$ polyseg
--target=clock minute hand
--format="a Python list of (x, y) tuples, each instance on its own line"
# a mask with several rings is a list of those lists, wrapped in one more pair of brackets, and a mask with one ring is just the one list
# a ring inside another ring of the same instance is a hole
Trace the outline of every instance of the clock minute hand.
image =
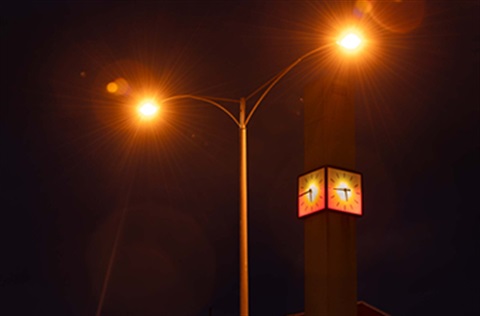
[(351, 189), (347, 188), (332, 188), (335, 190), (339, 191), (343, 191), (345, 194), (346, 199), (348, 202), (348, 191), (351, 191)]
[(334, 190), (347, 191), (351, 191), (351, 189), (349, 188), (333, 188)]

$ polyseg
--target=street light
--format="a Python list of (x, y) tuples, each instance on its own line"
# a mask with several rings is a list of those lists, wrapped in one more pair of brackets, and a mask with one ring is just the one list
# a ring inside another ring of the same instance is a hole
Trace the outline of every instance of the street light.
[(357, 34), (353, 33), (350, 33), (348, 34), (340, 40), (338, 44), (343, 47), (349, 50), (353, 50), (359, 47), (361, 40), (359, 36)]
[[(229, 116), (239, 129), (239, 146), (240, 150), (239, 157), (239, 212), (240, 258), (239, 262), (240, 268), (240, 316), (249, 316), (248, 253), (248, 208), (247, 203), (248, 199), (247, 160), (247, 127), (253, 115), (262, 102), (276, 84), (288, 73), (296, 66), (305, 59), (323, 51), (327, 47), (319, 47), (303, 55), (287, 67), (246, 97), (235, 99), (191, 95), (189, 94), (177, 95), (160, 100), (161, 105), (175, 100), (190, 99), (213, 105)], [(359, 49), (363, 41), (358, 33), (347, 32), (337, 42), (338, 45), (350, 51), (354, 51)], [(138, 106), (138, 110), (141, 117), (148, 119), (153, 118), (158, 112), (159, 106), (151, 99), (147, 99)], [(239, 105), (239, 109), (238, 118), (228, 110), (220, 103), (233, 103)], [(100, 316), (101, 308), (106, 290), (106, 283), (109, 279), (105, 279), (99, 305), (97, 309), (97, 316)], [(249, 113), (246, 108), (247, 102), (261, 92)], [(110, 267), (106, 270), (110, 271)]]
[[(232, 99), (201, 96), (189, 95), (178, 95), (162, 100), (162, 104), (170, 101), (182, 99), (193, 99), (216, 106), (231, 118), (237, 126), (239, 130), (239, 146), (240, 150), (239, 157), (239, 213), (240, 257), (239, 261), (240, 271), (240, 316), (249, 316), (248, 253), (248, 208), (247, 204), (248, 198), (247, 161), (247, 127), (253, 115), (261, 103), (275, 85), (289, 72), (304, 59), (322, 51), (325, 47), (320, 47), (305, 54), (249, 95), (238, 100)], [(220, 102), (235, 103), (239, 105), (239, 113), (238, 118), (225, 108)], [(246, 106), (246, 102), (262, 91), (263, 92), (254, 104), (250, 112), (247, 112)]]
[(159, 108), (158, 104), (152, 99), (147, 99), (141, 101), (138, 106), (137, 109), (139, 116), (143, 119), (152, 119), (158, 114)]
[(363, 37), (359, 31), (355, 29), (350, 29), (352, 30), (348, 30), (340, 36), (336, 43), (347, 52), (352, 53), (356, 52), (362, 48), (364, 44), (364, 42)]

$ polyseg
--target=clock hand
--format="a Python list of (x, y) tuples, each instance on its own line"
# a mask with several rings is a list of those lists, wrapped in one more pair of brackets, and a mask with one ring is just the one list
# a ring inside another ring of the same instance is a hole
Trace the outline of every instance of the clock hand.
[(350, 189), (344, 188), (333, 188), (334, 190), (346, 192), (347, 190), (350, 191)]
[(339, 191), (343, 191), (345, 193), (346, 201), (348, 201), (348, 191), (351, 191), (351, 189), (347, 188), (332, 188), (335, 190)]
[(348, 201), (348, 191), (352, 191), (350, 190), (352, 189), (346, 188), (344, 190), (346, 197), (346, 201)]
[(310, 194), (311, 196), (312, 191), (311, 187), (310, 189), (300, 194), (299, 193), (299, 197), (306, 195), (306, 194)]

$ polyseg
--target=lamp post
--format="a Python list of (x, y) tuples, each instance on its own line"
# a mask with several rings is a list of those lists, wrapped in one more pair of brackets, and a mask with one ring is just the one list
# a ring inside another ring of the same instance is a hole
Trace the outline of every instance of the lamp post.
[[(189, 95), (178, 95), (162, 100), (162, 103), (175, 100), (184, 99), (193, 99), (214, 105), (228, 115), (234, 121), (238, 128), (239, 138), (239, 252), (240, 299), (240, 316), (249, 316), (249, 290), (248, 257), (248, 189), (247, 164), (247, 126), (256, 110), (274, 86), (293, 68), (304, 59), (321, 51), (324, 48), (317, 48), (299, 58), (289, 66), (247, 97), (243, 97), (238, 100)], [(238, 119), (221, 104), (222, 100), (224, 102), (238, 103), (239, 107)], [(246, 104), (247, 100), (263, 90), (263, 92), (257, 100), (250, 112), (247, 112)]]
[[(304, 54), (287, 67), (247, 96), (239, 99), (233, 99), (203, 96), (199, 96), (187, 94), (177, 95), (160, 100), (161, 105), (175, 100), (190, 99), (213, 105), (229, 116), (232, 121), (237, 125), (239, 134), (239, 246), (240, 254), (239, 258), (240, 294), (240, 316), (249, 316), (249, 290), (248, 257), (248, 203), (247, 152), (247, 126), (255, 112), (265, 98), (278, 82), (296, 66), (305, 59), (323, 51), (326, 47), (319, 47)], [(362, 40), (357, 34), (347, 33), (336, 43), (340, 46), (351, 51), (356, 50), (359, 46)], [(155, 116), (158, 112), (158, 106), (153, 100), (147, 100), (139, 104), (138, 111), (143, 118), (149, 118)], [(106, 274), (96, 315), (100, 316), (113, 260), (111, 258)], [(222, 103), (234, 103), (239, 105), (239, 109), (238, 118), (228, 110)], [(260, 92), (261, 93), (249, 113), (247, 110), (247, 102)], [(118, 240), (116, 239), (112, 256), (114, 256)]]

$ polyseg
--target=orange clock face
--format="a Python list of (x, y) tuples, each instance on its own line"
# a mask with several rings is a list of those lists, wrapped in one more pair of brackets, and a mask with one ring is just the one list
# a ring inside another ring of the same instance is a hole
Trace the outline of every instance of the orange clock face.
[(298, 178), (298, 217), (300, 218), (305, 216), (325, 209), (325, 168), (322, 168), (303, 175)]
[(362, 183), (361, 174), (336, 168), (329, 167), (327, 168), (328, 188), (327, 196), (328, 209), (349, 213), (357, 215), (362, 215)]

